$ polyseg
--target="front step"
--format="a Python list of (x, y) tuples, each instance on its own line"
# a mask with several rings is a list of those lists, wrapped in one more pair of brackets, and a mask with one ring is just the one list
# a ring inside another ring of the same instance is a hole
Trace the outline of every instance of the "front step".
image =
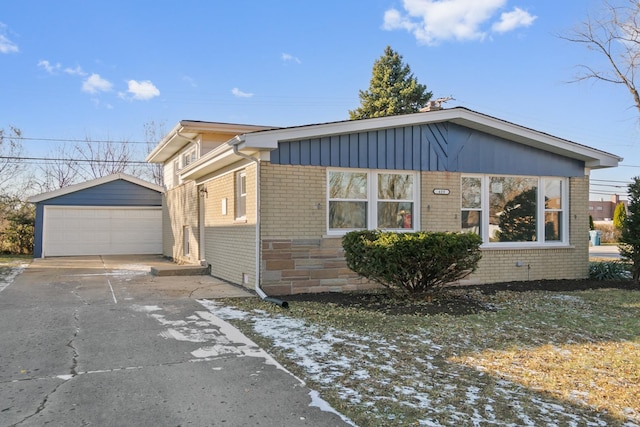
[(189, 276), (208, 275), (210, 271), (208, 267), (203, 266), (199, 265), (173, 265), (171, 266), (155, 267), (151, 267), (150, 273), (154, 276)]

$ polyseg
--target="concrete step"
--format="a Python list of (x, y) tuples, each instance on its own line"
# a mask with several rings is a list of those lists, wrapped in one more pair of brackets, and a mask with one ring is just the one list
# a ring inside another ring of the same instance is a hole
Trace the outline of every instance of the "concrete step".
[(210, 271), (209, 272), (209, 267), (198, 265), (169, 265), (167, 266), (152, 266), (150, 271), (151, 275), (156, 276), (189, 276), (208, 275)]

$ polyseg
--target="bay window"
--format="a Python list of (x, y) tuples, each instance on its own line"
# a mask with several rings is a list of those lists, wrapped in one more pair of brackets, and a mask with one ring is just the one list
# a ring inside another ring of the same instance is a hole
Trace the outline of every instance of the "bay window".
[(368, 229), (404, 230), (412, 231), (417, 229), (415, 212), (417, 203), (417, 175), (413, 172), (400, 172), (361, 170), (328, 170), (328, 230), (330, 234), (337, 234), (356, 229)]
[(568, 242), (567, 227), (567, 178), (511, 176), (484, 176), (463, 176), (461, 180), (461, 231), (466, 232), (473, 232), (481, 236), (485, 244), (555, 244)]

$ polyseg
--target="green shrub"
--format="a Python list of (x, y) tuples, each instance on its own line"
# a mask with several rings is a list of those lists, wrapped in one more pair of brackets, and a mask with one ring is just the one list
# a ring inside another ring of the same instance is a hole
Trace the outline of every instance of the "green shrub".
[(481, 254), (479, 247), (482, 242), (478, 235), (471, 233), (418, 232), (414, 233), (402, 233), (365, 230), (349, 232), (343, 238), (343, 244), (347, 266), (359, 275), (384, 286), (391, 292), (403, 295), (420, 296), (430, 291), (434, 288), (463, 278), (476, 270)]
[(589, 278), (596, 280), (627, 280), (631, 278), (631, 274), (629, 270), (629, 264), (621, 261), (598, 261), (589, 263)]

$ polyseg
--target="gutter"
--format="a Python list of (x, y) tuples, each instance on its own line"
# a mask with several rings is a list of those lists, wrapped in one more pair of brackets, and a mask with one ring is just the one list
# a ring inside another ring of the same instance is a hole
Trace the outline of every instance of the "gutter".
[(260, 178), (261, 164), (260, 159), (240, 152), (238, 149), (238, 145), (244, 142), (244, 136), (237, 136), (229, 142), (233, 148), (234, 154), (238, 156), (253, 162), (256, 164), (256, 227), (255, 268), (255, 291), (262, 300), (264, 301), (273, 303), (285, 309), (289, 307), (289, 302), (275, 298), (270, 297), (264, 292), (260, 286), (260, 261), (261, 239), (261, 227), (260, 214), (261, 210), (260, 205)]

